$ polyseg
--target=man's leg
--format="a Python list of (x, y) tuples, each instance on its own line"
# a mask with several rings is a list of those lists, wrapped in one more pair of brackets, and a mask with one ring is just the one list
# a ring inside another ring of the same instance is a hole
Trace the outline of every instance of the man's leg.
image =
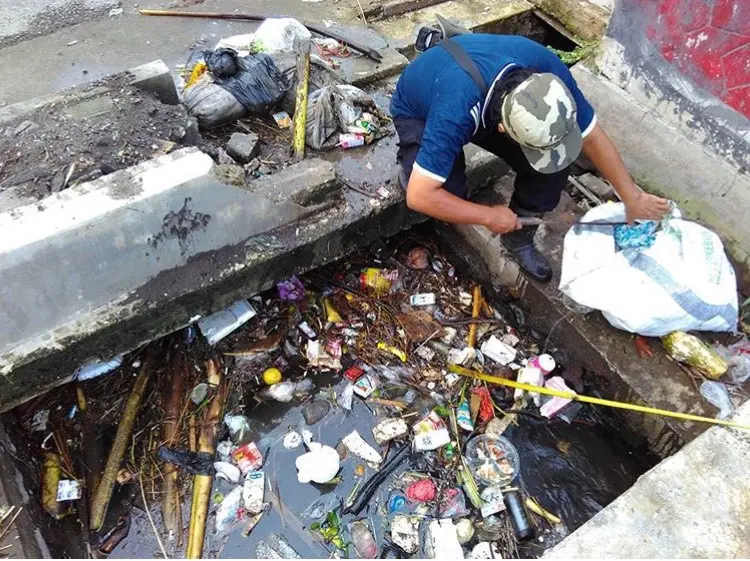
[[(561, 194), (567, 183), (570, 167), (554, 174), (541, 174), (532, 168), (518, 145), (503, 134), (495, 133), (475, 142), (476, 144), (502, 158), (509, 164), (516, 174), (513, 194), (509, 206), (518, 216), (541, 217), (546, 212), (553, 210), (560, 201)], [(525, 227), (520, 230), (502, 236), (502, 241), (514, 254), (523, 268), (533, 278), (541, 282), (547, 282), (551, 279), (552, 271), (549, 262), (536, 248), (533, 242), (538, 227)]]
[[(399, 176), (399, 183), (405, 192), (419, 149), (424, 129), (424, 122), (416, 119), (395, 119), (394, 124), (399, 138), (397, 160), (401, 168)], [(465, 158), (462, 151), (457, 158), (443, 187), (453, 194), (462, 198), (466, 198), (468, 190), (465, 172)]]

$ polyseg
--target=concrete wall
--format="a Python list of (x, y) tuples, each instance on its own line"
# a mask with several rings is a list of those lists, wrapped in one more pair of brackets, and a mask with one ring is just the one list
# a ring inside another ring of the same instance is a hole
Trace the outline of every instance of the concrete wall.
[(750, 3), (746, 0), (617, 0), (598, 63), (603, 73), (611, 80), (651, 108), (693, 140), (700, 142), (741, 170), (750, 170)]

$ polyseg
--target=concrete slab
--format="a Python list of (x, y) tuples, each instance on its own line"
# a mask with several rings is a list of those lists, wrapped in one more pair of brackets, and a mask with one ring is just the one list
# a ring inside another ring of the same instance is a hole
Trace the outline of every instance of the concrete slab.
[(596, 110), (599, 121), (615, 143), (636, 182), (647, 191), (660, 194), (676, 201), (679, 207), (688, 217), (705, 223), (719, 234), (737, 265), (736, 270), (744, 292), (750, 291), (750, 192), (750, 178), (722, 159), (709, 152), (704, 146), (685, 137), (612, 83), (599, 75), (595, 75), (580, 65), (575, 65), (573, 73), (579, 85)]
[[(83, 119), (112, 109), (112, 101), (105, 96), (112, 92), (111, 88), (99, 82), (90, 82), (52, 94), (41, 96), (0, 107), (0, 126), (26, 118), (44, 107), (61, 106), (66, 115), (74, 119)], [(120, 74), (123, 81), (120, 87), (127, 85), (133, 86), (155, 94), (162, 103), (173, 104), (179, 103), (179, 97), (170, 71), (162, 60), (157, 60), (126, 70)], [(112, 77), (117, 81), (118, 75)]]
[(408, 63), (408, 59), (402, 54), (394, 49), (386, 48), (379, 51), (383, 58), (380, 62), (376, 62), (366, 57), (359, 56), (342, 59), (338, 71), (345, 82), (360, 87), (360, 88), (385, 78), (399, 74), (405, 68)]
[[(45, 35), (29, 39), (0, 50), (0, 64), (10, 76), (28, 76), (29, 58), (33, 57), (34, 79), (7, 80), (0, 84), (0, 102), (11, 103), (56, 92), (61, 89), (104, 77), (139, 65), (149, 60), (162, 59), (172, 70), (179, 64), (185, 63), (193, 51), (211, 48), (223, 37), (251, 32), (258, 27), (257, 22), (201, 19), (150, 17), (138, 15), (138, 7), (145, 7), (141, 0), (121, 0), (125, 12), (117, 17), (97, 18), (85, 12), (79, 23), (67, 27), (55, 26), (45, 30)], [(293, 0), (254, 0), (251, 5), (245, 0), (206, 0), (191, 9), (217, 12), (250, 11), (271, 16), (285, 15), (320, 23), (325, 20), (346, 24), (357, 23), (358, 8), (355, 0), (328, 1), (316, 3)], [(3, 2), (11, 13), (21, 9), (13, 3)], [(110, 0), (85, 0), (87, 4), (104, 3)], [(73, 5), (77, 0), (55, 0)], [(185, 2), (176, 2), (176, 6), (185, 6)], [(43, 2), (32, 2), (39, 6)], [(375, 44), (374, 48), (385, 46)]]
[[(14, 235), (4, 236), (0, 250), (0, 317), (2, 321), (0, 361), (0, 410), (4, 410), (69, 380), (79, 365), (111, 358), (195, 321), (200, 317), (273, 286), (277, 280), (314, 268), (425, 219), (407, 210), (400, 190), (395, 185), (395, 139), (391, 137), (368, 149), (330, 153), (331, 163), (307, 160), (245, 188), (225, 185), (210, 177), (211, 158), (192, 148), (104, 177), (95, 182), (68, 189), (35, 206), (27, 206), (0, 216), (0, 228)], [(484, 183), (498, 171), (497, 159), (476, 150), (468, 154), (470, 183)], [(385, 200), (374, 194), (380, 185), (391, 191)], [(341, 182), (334, 181), (334, 169)]]
[(444, 2), (445, 0), (373, 0), (363, 4), (363, 11), (368, 21), (374, 21), (406, 13)]
[[(273, 184), (263, 183), (254, 191), (223, 184), (211, 176), (213, 161), (206, 155), (191, 147), (109, 175), (90, 183), (71, 188), (34, 204), (0, 215), (0, 229), (6, 233), (0, 243), (0, 292), (2, 296), (0, 338), (0, 384), (4, 398), (22, 394), (25, 390), (11, 374), (21, 366), (62, 349), (132, 314), (136, 315), (158, 295), (153, 292), (160, 284), (153, 281), (163, 272), (183, 267), (199, 254), (244, 242), (254, 235), (273, 230), (336, 204), (341, 199), (333, 197), (305, 206), (293, 201), (294, 189), (287, 187), (288, 198), (279, 195), (285, 177), (283, 172)], [(335, 176), (331, 164), (314, 160), (298, 164), (308, 172), (306, 180), (300, 182), (300, 175), (286, 178), (297, 187), (328, 189)], [(147, 290), (148, 300), (137, 297), (139, 290)], [(309, 201), (315, 194), (304, 193)], [(68, 372), (57, 372), (63, 378)]]
[[(662, 558), (750, 558), (750, 432), (714, 426), (671, 457), (663, 461), (644, 475), (627, 491), (559, 544), (545, 553), (544, 559)], [(750, 425), (750, 403), (746, 403), (732, 420)]]
[(594, 2), (587, 0), (529, 0), (539, 9), (557, 19), (563, 26), (577, 37), (585, 41), (596, 41), (601, 39), (605, 31), (612, 11)]
[(402, 51), (412, 52), (413, 43), (418, 27), (422, 25), (436, 25), (436, 16), (438, 14), (458, 24), (478, 32), (484, 31), (503, 32), (502, 26), (514, 25), (514, 21), (533, 14), (534, 6), (526, 0), (507, 0), (501, 3), (493, 2), (489, 0), (452, 0), (431, 6), (373, 23), (371, 27), (389, 39), (391, 46)]

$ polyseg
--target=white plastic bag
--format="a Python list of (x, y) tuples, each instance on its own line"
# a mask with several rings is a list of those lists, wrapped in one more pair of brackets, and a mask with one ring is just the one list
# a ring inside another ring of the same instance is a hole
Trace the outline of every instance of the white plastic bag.
[[(662, 336), (678, 330), (732, 331), (736, 329), (738, 312), (737, 290), (735, 275), (717, 235), (696, 223), (684, 220), (676, 208), (672, 217), (657, 234), (655, 243), (649, 248), (616, 250), (612, 227), (573, 227), (565, 236), (560, 291), (581, 305), (600, 310), (608, 321), (616, 328), (646, 336)], [(583, 221), (616, 221), (625, 219), (625, 209), (622, 203), (600, 205), (584, 215)]]
[(296, 43), (300, 41), (311, 40), (311, 33), (305, 26), (295, 19), (291, 18), (268, 18), (261, 24), (253, 35), (253, 44), (264, 52), (270, 53), (282, 51), (293, 51)]

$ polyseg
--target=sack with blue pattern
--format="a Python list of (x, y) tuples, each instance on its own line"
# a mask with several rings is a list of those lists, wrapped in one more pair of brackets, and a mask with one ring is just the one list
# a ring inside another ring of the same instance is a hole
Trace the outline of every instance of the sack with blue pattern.
[[(675, 208), (671, 217), (661, 223), (643, 223), (657, 225), (621, 230), (617, 240), (626, 247), (620, 248), (615, 240), (614, 227), (574, 227), (565, 236), (560, 290), (579, 304), (600, 311), (611, 324), (620, 329), (646, 336), (662, 336), (674, 331), (736, 331), (738, 318), (738, 300), (735, 273), (727, 258), (722, 244), (717, 235), (699, 224), (682, 219), (680, 212)], [(608, 203), (592, 209), (584, 216), (583, 221), (625, 221), (625, 209), (623, 203)]]

